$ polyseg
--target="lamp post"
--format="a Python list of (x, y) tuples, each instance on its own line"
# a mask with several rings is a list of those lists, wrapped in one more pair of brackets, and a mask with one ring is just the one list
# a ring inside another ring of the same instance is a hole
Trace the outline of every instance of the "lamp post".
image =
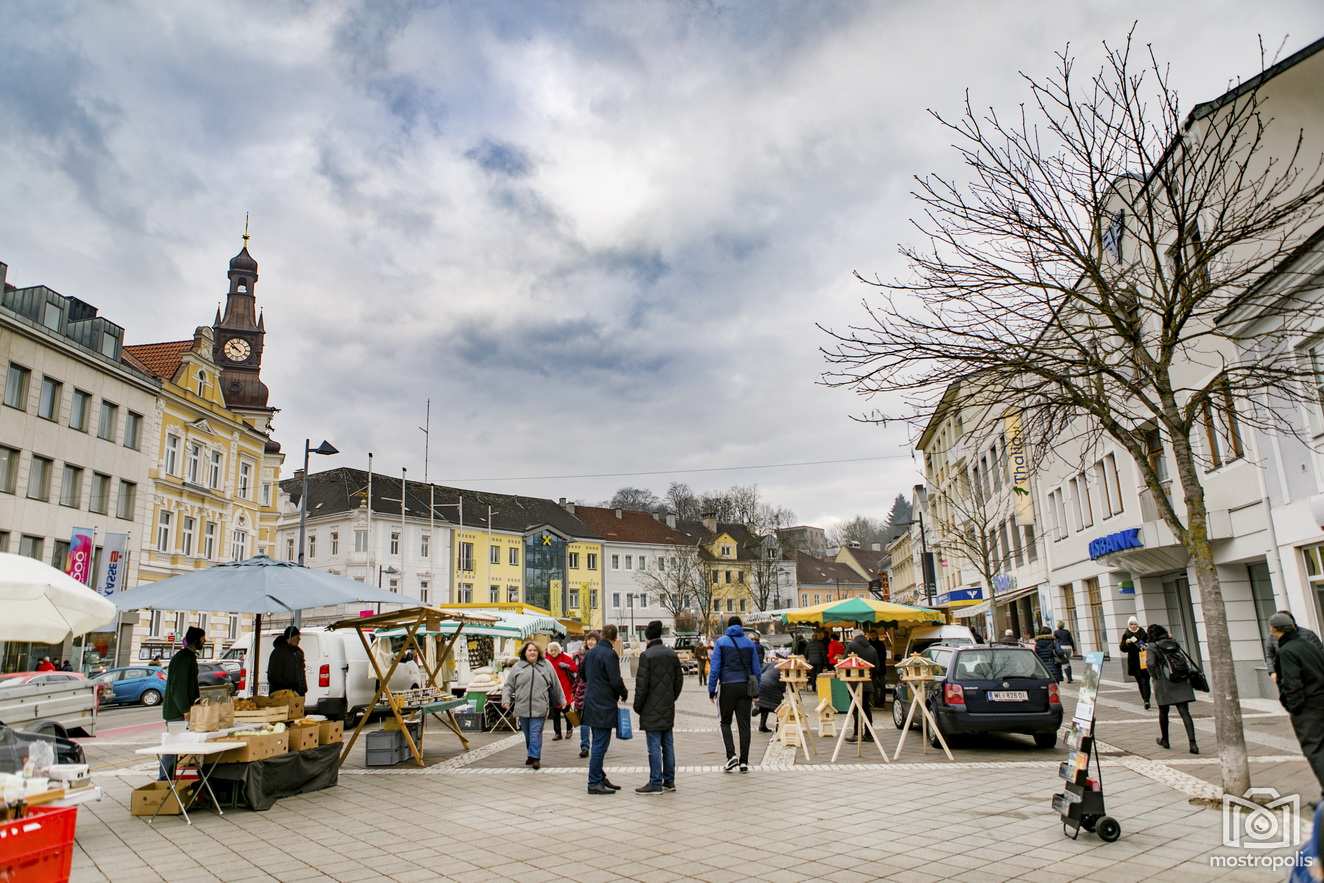
[[(924, 523), (923, 512), (919, 511), (918, 518), (904, 523), (906, 527), (919, 524), (922, 555), (921, 559), (920, 576), (923, 583), (927, 605), (932, 606), (935, 586), (930, 580), (926, 567), (928, 560), (927, 532)], [(936, 581), (936, 565), (934, 576)]]
[[(340, 452), (329, 441), (323, 440), (317, 448), (311, 448), (311, 439), (306, 438), (305, 444), (300, 505), (298, 552), (297, 562), (300, 567), (305, 566), (305, 550), (309, 463), (311, 453), (330, 456)], [(296, 627), (301, 626), (301, 610), (295, 610), (293, 617), (293, 622)]]
[[(378, 565), (378, 580), (377, 587), (380, 589), (382, 585), (382, 577), (383, 573), (390, 575), (395, 575), (402, 572), (393, 566), (386, 566)], [(377, 602), (377, 613), (381, 614), (381, 607), (382, 601)]]

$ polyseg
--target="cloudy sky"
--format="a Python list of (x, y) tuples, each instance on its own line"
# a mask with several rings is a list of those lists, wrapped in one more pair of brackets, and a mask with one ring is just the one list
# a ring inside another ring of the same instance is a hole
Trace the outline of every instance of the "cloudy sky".
[[(925, 108), (955, 111), (967, 86), (978, 104), (1011, 108), (1024, 96), (1017, 71), (1045, 72), (1068, 41), (1087, 67), (1139, 17), (1138, 36), (1167, 58), (1187, 104), (1219, 94), (1232, 77), (1255, 70), (1258, 34), (1289, 53), (1324, 33), (1324, 6), (1317, 2), (923, 4), (895, 2), (446, 3), (6, 3), (0, 41), (0, 253), (13, 284), (44, 284), (97, 305), (137, 343), (189, 337), (224, 297), (226, 261), (238, 250), (245, 212), (249, 212), (268, 332), (264, 371), (292, 469), (304, 435), (329, 438), (345, 453), (320, 465), (365, 465), (370, 450), (383, 470), (422, 477), (424, 400), (433, 400), (431, 476), (475, 487), (597, 502), (625, 483), (663, 489), (672, 477), (702, 490), (751, 481), (806, 521), (824, 525), (858, 512), (878, 515), (918, 477), (905, 432), (852, 422), (866, 402), (819, 386), (818, 323), (840, 326), (859, 316), (862, 291), (850, 271), (897, 273), (896, 244), (907, 237), (912, 174), (953, 169), (951, 153)], [(685, 473), (685, 469), (861, 458), (882, 459), (811, 467)], [(633, 478), (500, 481), (495, 479), (676, 470), (674, 474)]]

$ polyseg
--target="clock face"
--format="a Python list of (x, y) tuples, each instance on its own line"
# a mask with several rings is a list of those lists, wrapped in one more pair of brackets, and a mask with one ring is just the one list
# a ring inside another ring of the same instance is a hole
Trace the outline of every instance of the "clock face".
[(249, 356), (251, 352), (251, 346), (247, 341), (239, 338), (230, 338), (224, 345), (223, 350), (225, 355), (231, 360), (237, 362), (245, 361)]

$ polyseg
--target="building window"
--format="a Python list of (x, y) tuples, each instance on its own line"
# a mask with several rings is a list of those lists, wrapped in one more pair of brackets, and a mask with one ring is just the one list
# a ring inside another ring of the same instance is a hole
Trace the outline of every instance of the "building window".
[(1099, 488), (1100, 514), (1102, 519), (1108, 519), (1113, 513), (1111, 488), (1105, 472), (1104, 461), (1100, 460), (1095, 463), (1092, 468), (1094, 484)]
[(1203, 419), (1211, 469), (1215, 469), (1244, 455), (1243, 444), (1230, 386), (1224, 381), (1213, 393), (1214, 403), (1206, 402), (1203, 411)]
[(39, 403), (37, 415), (41, 418), (51, 421), (58, 421), (62, 395), (62, 383), (54, 378), (43, 376), (39, 398)]
[(392, 530), (390, 536), (389, 555), (400, 555), (400, 545), (401, 535), (399, 530)]
[(746, 612), (747, 608), (747, 599), (742, 598), (739, 603), (739, 608), (741, 612)]
[(262, 482), (262, 497), (261, 501), (263, 506), (271, 506), (271, 489), (272, 487), (270, 482)]
[(227, 633), (227, 639), (232, 640), (238, 639), (239, 619), (238, 615), (232, 614), (228, 616)]
[(1024, 532), (1025, 549), (1026, 555), (1029, 562), (1036, 562), (1038, 558), (1035, 530), (1034, 525), (1025, 525), (1021, 528)]
[(193, 443), (188, 446), (186, 473), (186, 479), (189, 483), (198, 484), (201, 469), (202, 455), (202, 448), (200, 444)]
[(42, 324), (51, 330), (56, 332), (60, 331), (63, 317), (60, 304), (50, 301), (46, 301), (43, 306)]
[(43, 457), (33, 455), (31, 459), (30, 470), (28, 478), (27, 497), (31, 499), (43, 501), (49, 500), (50, 488), (50, 483), (53, 461)]
[(93, 472), (89, 505), (89, 511), (99, 514), (108, 513), (111, 477), (105, 474)]
[(287, 561), (295, 561), (295, 539), (291, 538), (287, 538)]
[(619, 609), (621, 606), (621, 596), (619, 592), (613, 592), (612, 595), (612, 605), (613, 609)]
[(248, 534), (246, 530), (238, 529), (234, 529), (232, 533), (231, 555), (233, 560), (240, 561), (245, 560), (248, 556)]
[(568, 565), (569, 569), (577, 570), (580, 569), (580, 553), (576, 552), (568, 552)]
[(129, 411), (126, 414), (124, 439), (123, 443), (125, 447), (135, 450), (140, 450), (142, 415)]
[(737, 583), (743, 584), (745, 580), (745, 572), (742, 570), (736, 572), (737, 578)]
[(167, 553), (171, 551), (170, 536), (170, 531), (172, 519), (172, 513), (168, 510), (161, 510), (158, 515), (157, 546), (158, 551)]
[(28, 369), (14, 363), (10, 363), (7, 374), (4, 401), (5, 405), (22, 411), (26, 411), (30, 373)]
[(1315, 383), (1317, 399), (1320, 406), (1324, 410), (1324, 340), (1319, 340), (1309, 347), (1307, 354), (1312, 372), (1315, 376)]
[(712, 603), (713, 603), (713, 612), (720, 612), (721, 608), (721, 599), (714, 599)]
[(196, 376), (196, 394), (200, 397), (204, 397), (206, 388), (206, 375), (205, 371), (199, 370)]
[(509, 586), (507, 589), (507, 601), (511, 603), (517, 603), (519, 600), (519, 588), (515, 586)]
[(642, 593), (638, 596), (639, 598), (639, 602), (638, 606), (642, 608), (648, 606), (647, 593)]
[(633, 570), (633, 556), (628, 554), (627, 554), (624, 561), (625, 565), (624, 569), (628, 571)]
[(116, 425), (118, 421), (118, 405), (102, 400), (99, 416), (98, 438), (109, 441), (114, 442)]
[(193, 546), (196, 520), (191, 516), (183, 516), (181, 523), (181, 553), (187, 556), (191, 556), (193, 551)]
[(316, 534), (311, 532), (307, 536), (307, 558), (312, 559), (316, 557)]
[(731, 546), (727, 545), (722, 545), (721, 548), (720, 553), (722, 557), (732, 557)]
[(640, 555), (638, 561), (639, 568), (638, 569), (642, 572), (646, 571), (647, 567), (646, 565), (647, 559), (645, 555)]
[(63, 468), (60, 498), (60, 505), (77, 509), (81, 504), (83, 472), (82, 468), (66, 463)]
[(620, 570), (620, 556), (614, 553), (611, 557), (611, 568), (614, 570)]
[(337, 530), (332, 530), (330, 533), (330, 556), (338, 556), (339, 552), (339, 534)]
[(0, 446), (0, 492), (11, 494), (16, 492), (16, 483), (20, 452), (16, 449)]
[(1083, 473), (1078, 476), (1078, 485), (1081, 515), (1082, 515), (1082, 527), (1087, 528), (1092, 526), (1094, 520), (1093, 509), (1088, 477)]
[(661, 556), (657, 557), (656, 569), (661, 572), (661, 571), (665, 571), (665, 557)]
[(598, 605), (598, 590), (590, 590), (590, 609), (597, 609)]
[(457, 569), (461, 571), (470, 572), (474, 571), (474, 548), (472, 542), (462, 542), (458, 544), (458, 562)]
[(223, 456), (220, 451), (212, 450), (209, 456), (209, 486), (214, 489), (218, 489), (222, 486), (223, 464)]
[(466, 604), (473, 603), (473, 583), (459, 583), (458, 588), (458, 603)]
[(1112, 515), (1121, 514), (1124, 510), (1124, 504), (1121, 489), (1119, 470), (1115, 454), (1109, 453), (1103, 460), (1105, 477), (1108, 486), (1111, 503)]
[(501, 599), (500, 594), (500, 586), (496, 585), (489, 585), (489, 599), (490, 603), (500, 603)]
[(424, 532), (420, 536), (420, 557), (426, 559), (430, 558), (430, 533)]
[(588, 552), (586, 557), (587, 571), (597, 571), (598, 567), (598, 555), (592, 552)]
[(500, 565), (500, 548), (495, 545), (489, 545), (489, 563), (493, 565)]
[(356, 529), (354, 533), (354, 551), (357, 553), (366, 553), (368, 546), (368, 533), (366, 529)]
[(578, 610), (580, 606), (580, 590), (573, 588), (569, 590), (569, 608), (572, 610)]
[(206, 559), (211, 560), (215, 559), (216, 541), (216, 524), (213, 522), (207, 522), (205, 528), (203, 554)]
[(422, 605), (429, 605), (430, 583), (428, 580), (420, 580), (419, 587), (419, 598)]
[(391, 577), (388, 582), (388, 588), (391, 593), (399, 593), (399, 577)]
[(153, 636), (159, 636), (163, 634), (162, 626), (163, 616), (162, 611), (150, 611), (149, 622), (149, 634)]
[(166, 474), (173, 475), (177, 473), (178, 453), (180, 441), (178, 436), (171, 434), (167, 434), (165, 442), (164, 457), (164, 470)]
[(91, 402), (91, 394), (75, 388), (72, 394), (69, 422), (70, 428), (80, 431), (86, 432), (88, 427), (88, 419)]
[(20, 539), (19, 552), (20, 555), (38, 560), (43, 560), (43, 555), (44, 542), (43, 538), (27, 535), (21, 535)]
[(243, 499), (251, 499), (252, 472), (252, 463), (241, 460), (239, 471), (238, 495)]
[(122, 479), (119, 482), (116, 517), (123, 520), (133, 520), (136, 506), (136, 484)]
[(734, 599), (730, 598), (726, 598), (726, 608), (727, 612), (734, 612)]
[(185, 612), (179, 611), (174, 614), (174, 634), (177, 640), (181, 640), (187, 624)]
[(53, 545), (52, 553), (50, 562), (51, 566), (63, 571), (67, 571), (70, 545), (69, 541), (59, 540), (54, 540)]
[(508, 550), (508, 564), (512, 566), (519, 566), (519, 547), (510, 547)]
[(732, 571), (726, 570), (724, 573), (724, 580), (726, 584), (731, 584), (732, 580)]

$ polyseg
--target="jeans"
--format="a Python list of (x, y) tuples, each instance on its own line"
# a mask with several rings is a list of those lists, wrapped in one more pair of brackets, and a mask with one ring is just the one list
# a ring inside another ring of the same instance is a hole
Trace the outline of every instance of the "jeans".
[(650, 730), (645, 732), (649, 759), (649, 785), (655, 786), (664, 785), (673, 785), (675, 776), (674, 734), (672, 729), (665, 730)]
[(1324, 709), (1308, 706), (1292, 714), (1290, 718), (1303, 754), (1310, 765), (1320, 785), (1324, 789)]
[(590, 727), (585, 723), (581, 723), (579, 728), (580, 734), (580, 747), (582, 751), (590, 751)]
[(612, 728), (601, 728), (593, 727), (592, 732), (592, 738), (588, 772), (588, 783), (590, 787), (602, 785), (606, 778), (603, 769), (603, 765), (613, 732)]
[(520, 720), (520, 727), (523, 732), (526, 745), (526, 753), (529, 758), (540, 759), (543, 731), (545, 724), (545, 718), (523, 717)]
[(175, 778), (178, 755), (161, 755), (159, 759), (158, 781), (164, 781)]
[(752, 701), (748, 694), (747, 684), (743, 681), (738, 683), (720, 684), (718, 697), (721, 728), (727, 759), (737, 756), (731, 728), (733, 713), (739, 730), (740, 745), (739, 762), (748, 764), (749, 749), (751, 736), (751, 709)]

